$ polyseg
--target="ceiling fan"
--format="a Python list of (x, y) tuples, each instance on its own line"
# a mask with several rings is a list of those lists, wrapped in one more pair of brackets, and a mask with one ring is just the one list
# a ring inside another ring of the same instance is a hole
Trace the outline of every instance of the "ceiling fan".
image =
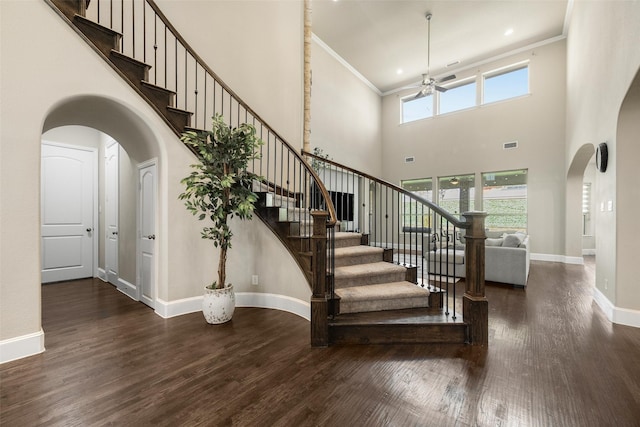
[(430, 25), (432, 14), (428, 12), (425, 16), (428, 25), (427, 64), (427, 72), (422, 75), (421, 89), (414, 97), (415, 100), (432, 94), (436, 91), (442, 92), (446, 92), (447, 88), (438, 85), (439, 84), (456, 78), (456, 75), (450, 75), (440, 79), (436, 80), (430, 77)]

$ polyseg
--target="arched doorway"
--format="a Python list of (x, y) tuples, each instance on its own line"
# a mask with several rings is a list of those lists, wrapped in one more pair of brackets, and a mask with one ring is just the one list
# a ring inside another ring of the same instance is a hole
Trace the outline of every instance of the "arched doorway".
[[(88, 146), (99, 153), (95, 167), (97, 171), (94, 199), (98, 200), (95, 224), (86, 230), (94, 229), (95, 233), (86, 233), (95, 236), (96, 260), (92, 276), (111, 282), (122, 292), (153, 307), (156, 294), (155, 283), (147, 283), (146, 292), (141, 292), (140, 280), (145, 274), (155, 276), (155, 264), (146, 256), (143, 261), (139, 253), (141, 234), (138, 229), (141, 225), (140, 200), (148, 199), (139, 195), (141, 191), (155, 191), (156, 186), (139, 186), (139, 168), (159, 163), (161, 150), (148, 125), (132, 111), (116, 101), (96, 96), (87, 96), (64, 100), (53, 108), (48, 114), (43, 127), (43, 140), (76, 146)], [(152, 210), (144, 209), (155, 224), (155, 205)], [(155, 193), (152, 200), (157, 200)]]

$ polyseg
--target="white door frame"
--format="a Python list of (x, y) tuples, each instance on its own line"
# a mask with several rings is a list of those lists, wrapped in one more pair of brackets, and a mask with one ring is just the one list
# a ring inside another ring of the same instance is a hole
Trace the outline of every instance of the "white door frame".
[[(119, 167), (119, 145), (116, 140), (111, 139), (105, 146), (105, 168), (104, 176), (105, 182), (104, 186), (105, 192), (104, 214), (105, 238), (104, 246), (105, 250), (105, 271), (106, 281), (113, 284), (115, 286), (119, 287), (119, 270), (118, 268), (119, 240), (117, 236), (119, 225)], [(115, 259), (111, 259), (109, 251), (109, 230), (110, 208), (115, 206), (115, 221), (116, 229), (114, 233), (116, 234), (115, 254)], [(116, 169), (115, 176), (110, 176), (109, 169), (107, 163), (109, 150), (115, 147), (115, 155)], [(115, 194), (109, 194), (109, 189), (110, 179), (112, 184), (116, 184), (114, 190)], [(116, 277), (111, 279), (110, 271), (115, 271)], [(114, 264), (109, 264), (110, 260)]]
[[(138, 190), (137, 192), (136, 233), (136, 288), (138, 301), (143, 301), (142, 297), (143, 287), (141, 282), (143, 263), (141, 257), (142, 216), (142, 211), (141, 207), (142, 201), (140, 196), (141, 194), (140, 171), (151, 166), (155, 166), (154, 187), (154, 222), (156, 230), (158, 225), (158, 175), (157, 158), (152, 158), (137, 165), (137, 180)], [(154, 256), (152, 269), (154, 277), (153, 290), (153, 309), (158, 298), (157, 276), (157, 240), (154, 240)]]
[[(81, 146), (50, 141), (42, 139), (41, 142), (41, 146), (46, 145), (85, 151), (92, 153), (93, 173), (93, 184), (92, 188), (93, 194), (93, 206), (92, 227), (93, 238), (92, 277), (98, 277), (98, 259), (99, 237), (99, 216), (99, 162), (98, 149), (93, 147)], [(42, 243), (42, 232), (40, 232), (40, 246)], [(41, 187), (39, 191), (43, 191)], [(42, 160), (42, 153), (40, 157)]]

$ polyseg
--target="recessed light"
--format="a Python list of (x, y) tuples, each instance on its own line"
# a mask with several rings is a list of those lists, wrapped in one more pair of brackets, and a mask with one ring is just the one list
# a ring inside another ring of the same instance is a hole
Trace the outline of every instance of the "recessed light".
[(506, 30), (504, 34), (505, 36), (509, 36), (513, 34), (514, 31), (513, 28), (510, 28)]
[(397, 69), (396, 73), (399, 75), (403, 73), (403, 70), (399, 68), (400, 69)]

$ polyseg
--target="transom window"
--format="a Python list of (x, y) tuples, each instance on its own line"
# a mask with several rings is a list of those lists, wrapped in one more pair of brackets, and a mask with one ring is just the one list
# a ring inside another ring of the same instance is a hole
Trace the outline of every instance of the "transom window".
[(525, 95), (529, 93), (529, 70), (528, 65), (517, 67), (485, 74), (484, 79), (483, 104), (486, 104)]
[(530, 93), (529, 84), (529, 64), (525, 61), (495, 70), (457, 82), (449, 82), (446, 92), (438, 92), (415, 100), (415, 93), (401, 99), (401, 123), (405, 123), (471, 108), (478, 106), (479, 102), (483, 105), (526, 95)]
[(402, 123), (406, 123), (417, 120), (427, 118), (433, 116), (433, 106), (434, 100), (432, 95), (425, 96), (421, 98), (415, 99), (415, 94), (402, 100)]
[(476, 82), (474, 80), (463, 84), (449, 88), (446, 92), (441, 92), (439, 96), (439, 114), (444, 114), (469, 108), (476, 106)]

